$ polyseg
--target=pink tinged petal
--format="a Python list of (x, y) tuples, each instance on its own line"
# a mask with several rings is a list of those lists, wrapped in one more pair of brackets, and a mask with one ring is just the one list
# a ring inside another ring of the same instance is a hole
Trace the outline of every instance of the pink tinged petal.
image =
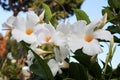
[(85, 41), (77, 36), (73, 35), (71, 35), (68, 39), (68, 44), (70, 49), (74, 52), (78, 49), (81, 49), (84, 45)]
[(33, 12), (28, 12), (27, 15), (27, 27), (34, 27), (39, 21), (39, 17), (37, 16), (38, 15)]
[(98, 54), (102, 52), (101, 46), (100, 45), (98, 41), (94, 39), (95, 40), (90, 41), (92, 42), (87, 42), (84, 44), (83, 51), (84, 53), (92, 56)]
[(9, 29), (13, 27), (13, 22), (15, 21), (16, 17), (14, 16), (10, 16), (12, 17), (9, 17), (7, 21), (4, 23), (3, 23), (2, 27), (3, 25), (3, 29)]
[(113, 36), (109, 31), (101, 29), (97, 29), (99, 30), (96, 30), (93, 34), (96, 39), (98, 39), (110, 41), (113, 37)]
[(26, 26), (24, 18), (21, 16), (17, 16), (13, 24), (13, 26), (16, 26), (14, 27), (21, 30), (25, 30), (26, 28)]
[(52, 72), (53, 76), (54, 76), (58, 73), (56, 72), (62, 73), (62, 72), (57, 62), (53, 59), (51, 59), (50, 61), (49, 59), (48, 65), (50, 68)]

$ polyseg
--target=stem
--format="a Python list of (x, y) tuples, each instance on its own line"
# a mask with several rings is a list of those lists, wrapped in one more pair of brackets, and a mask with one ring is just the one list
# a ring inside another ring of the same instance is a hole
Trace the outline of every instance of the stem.
[(104, 75), (106, 72), (107, 67), (109, 60), (110, 54), (108, 54), (106, 59), (105, 66), (103, 70)]

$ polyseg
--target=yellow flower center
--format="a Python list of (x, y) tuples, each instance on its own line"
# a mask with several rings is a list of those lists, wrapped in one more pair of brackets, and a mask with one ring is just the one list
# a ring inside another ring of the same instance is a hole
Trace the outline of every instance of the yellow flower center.
[(29, 35), (33, 33), (33, 29), (29, 28), (26, 29), (26, 34)]
[(89, 35), (91, 34), (85, 36), (85, 41), (90, 42), (92, 41), (94, 37), (92, 36), (94, 35)]
[(47, 36), (45, 40), (47, 42), (49, 42), (52, 37), (51, 36)]

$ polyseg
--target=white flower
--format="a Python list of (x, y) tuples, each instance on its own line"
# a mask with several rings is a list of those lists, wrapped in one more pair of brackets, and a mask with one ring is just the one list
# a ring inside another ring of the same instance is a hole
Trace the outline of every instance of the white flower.
[(4, 30), (5, 29), (13, 29), (14, 28), (13, 24), (16, 18), (15, 16), (10, 16), (5, 23), (2, 24)]
[(73, 24), (72, 27), (72, 31), (70, 35), (69, 36), (68, 41), (69, 39), (68, 43), (69, 47), (73, 52), (77, 50), (78, 49), (79, 49), (84, 48), (82, 49), (83, 51), (83, 52), (89, 55), (94, 55), (102, 52), (101, 46), (100, 45), (97, 39), (107, 40), (110, 41), (113, 37), (110, 32), (102, 29), (98, 29), (96, 30), (94, 29), (98, 27), (98, 24), (99, 26), (101, 22), (100, 20), (96, 20), (91, 23), (88, 25), (86, 25), (86, 21), (80, 20), (82, 21), (79, 21)]
[[(42, 44), (51, 44), (51, 43), (59, 46), (60, 45), (65, 45), (65, 43), (64, 34), (62, 32), (58, 31), (56, 31), (54, 27), (52, 25), (48, 24), (39, 24), (36, 28), (36, 32), (38, 35), (37, 39), (37, 43), (40, 47)], [(35, 44), (34, 43), (34, 45), (35, 45)]]
[(52, 72), (52, 73), (54, 77), (57, 73), (58, 71), (60, 75), (62, 72), (62, 71), (59, 66), (59, 65), (54, 59), (50, 59), (48, 62), (48, 66), (49, 66)]
[(65, 61), (63, 60), (69, 55), (69, 51), (66, 47), (62, 46), (58, 46), (60, 47), (54, 47), (54, 49), (55, 57), (56, 61), (61, 63)]
[(26, 63), (27, 61), (28, 66), (31, 66), (33, 63), (34, 58), (35, 58), (32, 52), (29, 50), (28, 53)]
[(50, 59), (48, 63), (49, 66), (54, 76), (57, 74), (58, 71), (60, 75), (61, 72), (62, 74), (61, 68), (68, 68), (69, 66), (69, 64), (64, 60), (69, 54), (69, 50), (67, 48), (59, 46), (61, 47), (57, 48), (59, 47), (54, 47), (55, 59)]
[(18, 41), (19, 42), (23, 40), (24, 41), (27, 43), (31, 43), (30, 44), (35, 42), (36, 40), (36, 36), (34, 32), (35, 32), (34, 29), (34, 28), (37, 24), (39, 21), (39, 17), (33, 12), (28, 12), (27, 15), (27, 21), (25, 22), (23, 17), (19, 16), (17, 16), (17, 18), (14, 23), (15, 28), (12, 30), (12, 37)]

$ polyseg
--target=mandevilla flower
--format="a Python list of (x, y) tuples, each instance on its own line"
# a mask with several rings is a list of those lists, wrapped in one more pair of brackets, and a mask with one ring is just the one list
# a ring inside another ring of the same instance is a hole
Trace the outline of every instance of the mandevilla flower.
[(12, 31), (12, 35), (14, 39), (15, 39), (19, 42), (23, 40), (24, 41), (27, 43), (32, 43), (36, 41), (36, 36), (34, 32), (35, 32), (34, 29), (34, 28), (39, 21), (39, 17), (33, 12), (28, 12), (27, 15), (27, 21), (25, 22), (23, 17), (19, 16), (17, 16), (17, 18), (15, 22), (14, 21), (14, 26), (16, 26)]
[(83, 52), (86, 54), (91, 55), (95, 55), (101, 53), (102, 51), (101, 47), (97, 39), (105, 40), (110, 41), (113, 37), (110, 32), (102, 29), (95, 29), (100, 25), (101, 21), (100, 20), (96, 20), (87, 25), (86, 26), (86, 21), (82, 20), (78, 21), (72, 25), (72, 31), (68, 38), (68, 43), (69, 47), (73, 52), (77, 50), (77, 49), (81, 49), (82, 47)]
[(61, 67), (62, 68), (69, 68), (69, 64), (64, 60), (69, 54), (69, 50), (63, 46), (59, 46), (61, 47), (54, 47), (55, 59), (50, 59), (48, 63), (49, 66), (54, 76), (57, 74), (58, 71), (60, 75), (61, 72), (62, 73)]
[(36, 44), (34, 44), (32, 45), (41, 46), (43, 44), (53, 44), (58, 46), (65, 45), (66, 41), (64, 37), (64, 34), (62, 32), (58, 31), (56, 31), (54, 27), (50, 24), (43, 23), (45, 24), (40, 24), (36, 26), (36, 28), (37, 40)]

